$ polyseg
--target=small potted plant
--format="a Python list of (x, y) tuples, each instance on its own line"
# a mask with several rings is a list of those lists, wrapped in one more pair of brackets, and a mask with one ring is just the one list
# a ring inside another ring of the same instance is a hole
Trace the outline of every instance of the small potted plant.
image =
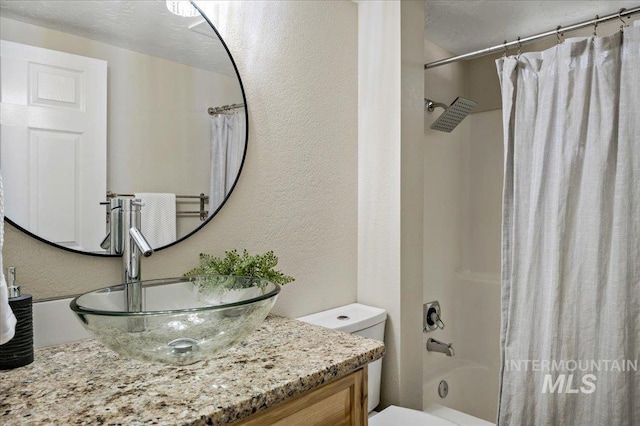
[(208, 254), (203, 253), (199, 255), (200, 265), (184, 274), (195, 282), (207, 303), (229, 303), (249, 291), (259, 293), (264, 291), (267, 280), (280, 285), (284, 285), (294, 281), (294, 278), (274, 269), (279, 260), (272, 250), (263, 254), (251, 255), (244, 249), (241, 255), (235, 250), (225, 251), (225, 257), (221, 258)]

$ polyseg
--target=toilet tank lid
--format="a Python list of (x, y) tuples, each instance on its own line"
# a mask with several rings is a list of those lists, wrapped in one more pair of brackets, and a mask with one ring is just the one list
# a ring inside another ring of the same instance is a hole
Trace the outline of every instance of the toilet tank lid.
[(387, 315), (385, 309), (383, 309), (355, 303), (298, 318), (298, 320), (332, 329), (353, 333), (373, 326), (381, 323), (385, 321)]

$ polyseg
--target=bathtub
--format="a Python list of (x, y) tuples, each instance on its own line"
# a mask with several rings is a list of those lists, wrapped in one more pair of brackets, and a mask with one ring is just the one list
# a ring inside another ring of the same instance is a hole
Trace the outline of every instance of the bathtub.
[(380, 412), (369, 416), (369, 426), (396, 426), (400, 425), (405, 426), (496, 426), (486, 421), (452, 409), (436, 404), (432, 404), (423, 411), (414, 410), (395, 406), (389, 406)]
[(438, 418), (446, 421), (453, 425), (462, 426), (495, 426), (495, 424), (459, 411), (434, 403), (432, 403), (424, 409), (424, 412)]
[[(444, 368), (439, 368), (426, 373), (423, 385), (423, 403), (424, 411), (452, 421), (457, 424), (465, 425), (489, 425), (495, 423), (497, 414), (498, 378), (495, 369), (461, 361), (455, 361)], [(439, 385), (442, 380), (447, 381), (448, 393), (443, 399), (438, 393)]]

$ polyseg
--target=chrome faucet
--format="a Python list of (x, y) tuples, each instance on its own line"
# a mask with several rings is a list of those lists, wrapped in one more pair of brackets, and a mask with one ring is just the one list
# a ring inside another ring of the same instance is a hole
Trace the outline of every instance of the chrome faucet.
[(140, 231), (141, 221), (140, 209), (143, 205), (140, 199), (114, 198), (110, 202), (110, 252), (114, 254), (121, 254), (123, 262), (123, 281), (125, 285), (125, 301), (128, 312), (139, 312), (143, 310), (143, 302), (141, 280), (141, 256), (148, 257), (153, 254), (153, 249)]
[(454, 356), (455, 352), (453, 347), (451, 343), (444, 343), (430, 337), (427, 341), (426, 347), (428, 351), (443, 353), (449, 356)]

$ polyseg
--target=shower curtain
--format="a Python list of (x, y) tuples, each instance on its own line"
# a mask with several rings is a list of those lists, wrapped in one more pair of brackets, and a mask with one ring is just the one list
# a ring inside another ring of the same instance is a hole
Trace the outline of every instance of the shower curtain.
[(245, 148), (246, 130), (246, 118), (244, 108), (238, 108), (232, 113), (215, 115), (211, 119), (211, 172), (209, 202), (209, 215), (213, 214), (225, 199), (235, 181), (242, 163)]
[(502, 261), (502, 313), (501, 342), (502, 364), (498, 420), (501, 425), (640, 425), (640, 269), (640, 24), (610, 36), (570, 39), (546, 51), (501, 58), (497, 62), (502, 91), (505, 159), (505, 177), (503, 197)]

